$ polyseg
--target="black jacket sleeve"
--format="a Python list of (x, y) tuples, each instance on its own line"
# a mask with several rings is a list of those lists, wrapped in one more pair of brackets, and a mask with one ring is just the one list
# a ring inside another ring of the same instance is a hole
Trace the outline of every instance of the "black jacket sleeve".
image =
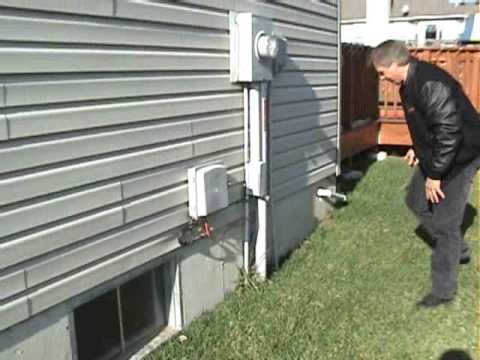
[(431, 160), (422, 166), (427, 176), (433, 179), (440, 179), (447, 173), (455, 158), (457, 152), (462, 141), (462, 122), (460, 110), (455, 97), (454, 90), (451, 86), (439, 81), (429, 81), (422, 86), (421, 93), (422, 98), (421, 100), (424, 104), (424, 110), (431, 134), (432, 138)]

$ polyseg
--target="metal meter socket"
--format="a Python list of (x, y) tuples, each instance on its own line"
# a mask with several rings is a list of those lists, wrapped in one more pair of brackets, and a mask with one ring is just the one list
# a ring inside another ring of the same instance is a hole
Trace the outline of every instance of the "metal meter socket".
[(263, 32), (259, 32), (255, 40), (255, 45), (256, 55), (259, 60), (265, 59), (269, 59), (274, 60), (279, 53), (280, 44), (279, 46), (279, 38), (275, 36), (267, 34)]
[(272, 80), (273, 76), (273, 64), (275, 59), (283, 52), (279, 51), (282, 47), (280, 43), (283, 40), (273, 34), (273, 25), (271, 20), (256, 16), (254, 16), (250, 13), (242, 13), (230, 12), (230, 54), (231, 82), (255, 82)]

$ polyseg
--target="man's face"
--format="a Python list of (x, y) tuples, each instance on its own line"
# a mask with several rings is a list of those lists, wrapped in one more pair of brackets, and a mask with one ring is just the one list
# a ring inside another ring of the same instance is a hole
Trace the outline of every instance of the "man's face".
[(399, 68), (399, 67), (396, 63), (392, 63), (389, 67), (381, 66), (375, 66), (376, 70), (378, 73), (381, 80), (385, 80), (394, 83), (398, 85), (399, 84), (403, 81), (403, 75)]

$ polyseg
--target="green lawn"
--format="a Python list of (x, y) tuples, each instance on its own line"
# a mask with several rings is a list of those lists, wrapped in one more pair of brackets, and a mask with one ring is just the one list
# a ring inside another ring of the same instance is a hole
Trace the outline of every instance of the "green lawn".
[[(413, 232), (416, 222), (403, 203), (404, 192), (411, 170), (397, 158), (389, 158), (382, 162), (374, 163), (350, 194), (349, 205), (334, 211), (332, 218), (323, 222), (271, 279), (262, 285), (241, 287), (214, 311), (203, 316), (182, 333), (187, 339), (181, 342), (177, 336), (161, 347), (151, 359), (400, 359), (439, 359), (448, 349), (463, 349), (475, 358), (478, 335), (477, 303), (479, 290), (477, 262), (461, 268), (459, 293), (454, 303), (432, 310), (416, 309), (415, 304), (430, 288), (430, 250)], [(468, 235), (475, 253), (478, 254), (477, 227), (476, 223), (469, 228)]]

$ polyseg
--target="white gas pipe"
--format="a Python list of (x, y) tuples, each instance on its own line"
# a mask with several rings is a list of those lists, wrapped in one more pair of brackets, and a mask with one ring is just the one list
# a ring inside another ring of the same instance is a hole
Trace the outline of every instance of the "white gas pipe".
[(318, 188), (316, 193), (317, 197), (322, 198), (334, 198), (340, 200), (344, 202), (348, 202), (348, 200), (347, 195), (340, 193), (337, 192), (331, 189), (325, 188)]

